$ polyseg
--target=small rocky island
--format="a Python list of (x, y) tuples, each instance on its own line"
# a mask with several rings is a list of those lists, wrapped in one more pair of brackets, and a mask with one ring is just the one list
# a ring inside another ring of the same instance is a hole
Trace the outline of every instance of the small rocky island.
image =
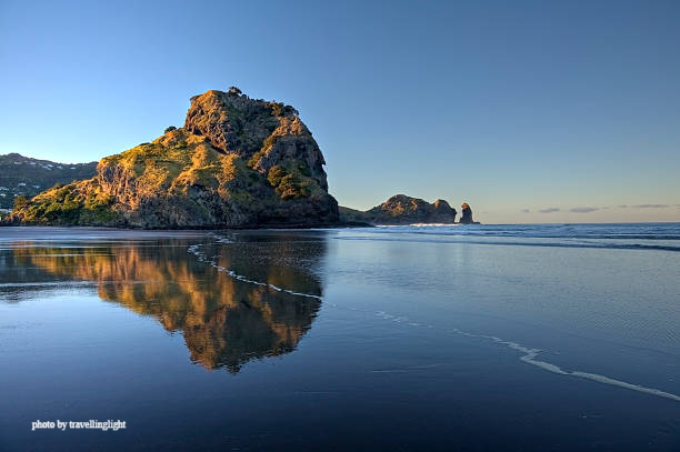
[(102, 159), (93, 178), (56, 186), (16, 205), (8, 221), (14, 224), (106, 226), (141, 228), (236, 228), (274, 226), (307, 226), (336, 224), (339, 220), (338, 203), (329, 193), (323, 155), (311, 133), (299, 117), (296, 109), (282, 103), (251, 99), (233, 86), (228, 92), (213, 90), (192, 98), (183, 128), (168, 127), (163, 135), (150, 143), (143, 143), (125, 152)]
[[(366, 211), (360, 211), (340, 206), (340, 219), (345, 222), (364, 222), (377, 225), (433, 224), (452, 224), (456, 222), (457, 211), (446, 201), (439, 199), (433, 203), (429, 203), (423, 199), (415, 198), (402, 194), (393, 196), (383, 203)], [(459, 223), (472, 224), (472, 212), (468, 204), (463, 203), (463, 215)]]

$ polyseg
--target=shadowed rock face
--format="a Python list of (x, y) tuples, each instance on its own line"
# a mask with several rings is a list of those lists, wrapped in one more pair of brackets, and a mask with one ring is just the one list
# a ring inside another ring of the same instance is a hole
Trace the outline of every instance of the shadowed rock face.
[(398, 194), (390, 198), (382, 204), (364, 212), (346, 208), (341, 208), (342, 221), (362, 221), (377, 224), (403, 224), (426, 223), (454, 223), (457, 212), (444, 200), (438, 200), (431, 204), (421, 199), (410, 197), (402, 194)]
[(433, 223), (455, 223), (455, 218), (457, 213), (455, 209), (451, 208), (448, 202), (444, 200), (438, 199), (433, 204), (434, 209), (432, 214), (431, 219)]
[(462, 209), (462, 216), (460, 220), (461, 225), (462, 224), (470, 224), (474, 223), (474, 221), (472, 217), (472, 211), (470, 207), (467, 203), (463, 203), (461, 207)]
[(224, 92), (212, 90), (193, 98), (183, 128), (168, 131), (157, 140), (100, 160), (95, 178), (51, 189), (38, 195), (25, 206), (12, 214), (12, 221), (28, 224), (50, 224), (114, 226), (162, 229), (200, 227), (211, 228), (283, 225), (299, 226), (336, 223), (339, 219), (337, 201), (329, 194), (323, 156), (316, 142), (294, 108), (280, 103), (252, 99), (237, 92)]

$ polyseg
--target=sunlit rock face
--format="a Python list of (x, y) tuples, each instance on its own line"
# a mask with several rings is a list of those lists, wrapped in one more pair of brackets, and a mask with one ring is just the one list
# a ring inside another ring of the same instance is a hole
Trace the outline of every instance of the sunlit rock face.
[(431, 204), (421, 199), (408, 196), (401, 193), (390, 198), (382, 204), (364, 212), (346, 208), (341, 208), (342, 221), (361, 221), (376, 224), (405, 224), (428, 223), (454, 223), (457, 212), (451, 208), (448, 202), (440, 199)]
[(251, 99), (247, 96), (232, 91), (228, 93), (212, 90), (202, 95), (194, 97), (185, 122), (185, 129), (192, 133), (206, 137), (212, 146), (226, 154), (236, 154), (256, 170), (265, 175), (275, 166), (282, 163), (296, 164), (324, 190), (328, 190), (327, 177), (323, 167), (325, 161), (318, 145), (304, 123), (299, 119), (297, 110), (290, 106), (279, 103)]
[[(18, 244), (7, 257), (6, 268), (30, 269), (20, 274), (0, 275), (0, 283), (6, 279), (13, 282), (90, 281), (96, 284), (99, 297), (105, 301), (118, 304), (139, 314), (154, 317), (167, 331), (182, 333), (192, 361), (210, 370), (223, 368), (235, 374), (249, 361), (282, 355), (294, 351), (304, 335), (310, 328), (321, 305), (322, 285), (315, 271), (326, 251), (324, 241), (285, 243), (265, 249), (257, 242), (232, 245), (219, 245), (212, 242), (204, 242), (202, 249), (210, 261), (201, 260), (186, 251), (190, 244), (181, 240), (170, 240), (153, 247), (131, 242), (123, 246), (109, 245), (78, 249), (70, 247), (24, 247)], [(239, 281), (214, 267), (228, 268), (264, 285)], [(300, 265), (290, 265), (289, 255), (304, 255), (307, 263)], [(296, 295), (271, 289), (266, 284), (295, 290), (307, 296)]]
[(169, 128), (163, 136), (119, 154), (100, 160), (95, 178), (53, 188), (40, 194), (13, 213), (10, 221), (27, 224), (116, 226), (153, 229), (186, 228), (262, 227), (271, 225), (304, 226), (336, 223), (339, 219), (337, 202), (329, 193), (324, 158), (318, 145), (294, 108), (280, 103), (251, 99), (236, 89), (226, 92), (212, 90), (193, 98), (183, 128)]

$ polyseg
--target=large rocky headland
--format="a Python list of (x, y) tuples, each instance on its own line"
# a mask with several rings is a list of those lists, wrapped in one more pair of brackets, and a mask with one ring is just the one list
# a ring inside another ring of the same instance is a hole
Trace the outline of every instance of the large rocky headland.
[(183, 128), (169, 127), (163, 135), (151, 142), (141, 144), (122, 153), (104, 158), (98, 163), (96, 175), (92, 178), (57, 186), (16, 204), (9, 221), (18, 224), (103, 226), (141, 228), (235, 228), (281, 226), (311, 226), (339, 223), (338, 203), (329, 193), (324, 158), (318, 145), (294, 108), (282, 103), (251, 99), (235, 87), (226, 92), (212, 90), (192, 98)]

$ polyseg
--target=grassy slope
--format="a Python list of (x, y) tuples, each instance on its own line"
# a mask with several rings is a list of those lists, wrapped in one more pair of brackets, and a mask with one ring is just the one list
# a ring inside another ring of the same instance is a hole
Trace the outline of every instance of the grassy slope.
[[(312, 196), (321, 190), (317, 183), (307, 175), (306, 168), (294, 161), (285, 161), (270, 170), (267, 178), (250, 167), (244, 160), (233, 154), (225, 154), (212, 147), (203, 137), (189, 133), (182, 128), (167, 133), (151, 143), (145, 143), (122, 153), (104, 158), (100, 163), (100, 173), (106, 174), (108, 169), (115, 169), (121, 177), (135, 183), (124, 192), (115, 193), (101, 186), (98, 178), (57, 186), (38, 195), (15, 213), (24, 224), (48, 224), (117, 226), (123, 224), (122, 207), (118, 202), (123, 198), (139, 202), (147, 198), (176, 196), (186, 200), (190, 190), (197, 187), (216, 193), (225, 201), (230, 201), (254, 210), (265, 208), (266, 196), (275, 194), (283, 200)], [(137, 204), (130, 204), (127, 208), (137, 208)]]

